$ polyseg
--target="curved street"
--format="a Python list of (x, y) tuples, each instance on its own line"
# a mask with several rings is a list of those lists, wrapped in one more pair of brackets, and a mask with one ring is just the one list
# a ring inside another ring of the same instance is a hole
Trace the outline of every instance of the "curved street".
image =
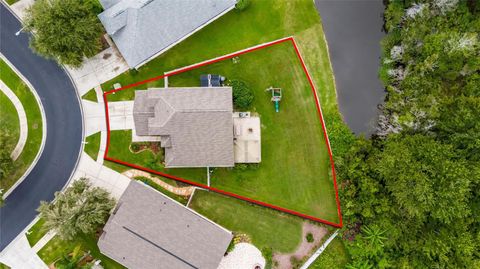
[(16, 37), (15, 33), (22, 27), (20, 23), (2, 3), (0, 7), (0, 51), (31, 83), (39, 95), (45, 110), (47, 133), (44, 150), (38, 162), (31, 172), (19, 186), (7, 197), (4, 207), (0, 208), (0, 252), (36, 217), (36, 210), (41, 200), (53, 200), (55, 192), (61, 190), (68, 181), (76, 165), (80, 152), (83, 133), (81, 109), (75, 88), (65, 71), (53, 61), (42, 58), (31, 51), (28, 44), (28, 34), (22, 33)]

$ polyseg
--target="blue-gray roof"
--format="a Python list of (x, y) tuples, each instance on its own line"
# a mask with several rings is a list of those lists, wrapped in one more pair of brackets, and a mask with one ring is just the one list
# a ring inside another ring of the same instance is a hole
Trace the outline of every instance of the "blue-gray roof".
[(112, 38), (129, 66), (133, 68), (143, 63), (151, 57), (173, 45), (199, 28), (204, 26), (215, 18), (231, 9), (235, 6), (236, 0), (100, 0), (105, 11), (98, 15), (107, 32)]

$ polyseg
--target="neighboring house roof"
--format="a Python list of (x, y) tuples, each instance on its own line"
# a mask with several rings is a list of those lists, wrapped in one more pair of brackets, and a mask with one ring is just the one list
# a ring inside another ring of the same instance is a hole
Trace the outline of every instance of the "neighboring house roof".
[(128, 64), (132, 68), (140, 65), (157, 54), (166, 50), (230, 10), (235, 6), (236, 0), (100, 0), (105, 11), (98, 15), (107, 32), (112, 38)]
[(178, 269), (189, 268), (216, 269), (220, 262), (232, 238), (232, 233), (182, 205), (142, 183), (132, 180), (120, 199), (116, 208), (105, 226), (98, 242), (99, 249), (105, 255), (115, 260), (130, 269), (155, 269), (159, 268), (166, 269)]
[(210, 87), (206, 88), (198, 87), (196, 88), (164, 88), (135, 91), (133, 114), (135, 127), (135, 136), (161, 136), (161, 146), (165, 148), (165, 167), (234, 167), (233, 138), (233, 121), (232, 114), (233, 108), (231, 87)]

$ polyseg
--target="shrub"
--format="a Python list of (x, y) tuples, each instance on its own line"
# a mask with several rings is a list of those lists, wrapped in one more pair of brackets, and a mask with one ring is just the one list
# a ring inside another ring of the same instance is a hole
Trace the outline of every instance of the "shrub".
[(233, 101), (236, 108), (241, 109), (249, 109), (254, 99), (254, 96), (252, 91), (245, 82), (238, 80), (232, 80), (230, 84), (231, 84), (233, 92)]
[(238, 0), (237, 4), (235, 5), (236, 9), (242, 11), (246, 9), (250, 4), (250, 0)]
[(307, 242), (311, 243), (314, 242), (314, 238), (312, 233), (308, 233), (306, 236), (306, 238)]

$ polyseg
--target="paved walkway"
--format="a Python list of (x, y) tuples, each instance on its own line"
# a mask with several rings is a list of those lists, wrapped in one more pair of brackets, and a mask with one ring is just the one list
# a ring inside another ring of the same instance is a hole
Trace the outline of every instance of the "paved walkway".
[(25, 268), (32, 269), (48, 269), (48, 267), (39, 257), (36, 253), (30, 246), (28, 241), (23, 231), (9, 246), (0, 253), (0, 262), (4, 263), (13, 269), (21, 269)]
[(21, 102), (16, 95), (4, 82), (0, 80), (0, 90), (8, 97), (15, 107), (16, 110), (19, 117), (20, 133), (18, 141), (15, 147), (10, 156), (15, 161), (19, 156), (23, 150), (27, 140), (28, 134), (28, 126), (26, 114), (23, 106)]
[[(134, 128), (133, 113), (133, 101), (122, 101), (118, 102), (108, 102), (109, 110), (109, 114), (110, 130), (126, 130)], [(99, 102), (97, 103), (85, 100), (82, 100), (82, 104), (84, 109), (85, 131), (85, 136), (88, 136), (97, 132), (102, 131), (106, 131), (105, 109), (103, 99), (99, 99)]]
[(81, 67), (77, 68), (73, 68), (67, 67), (67, 69), (75, 82), (75, 83), (81, 96), (91, 89), (115, 77), (128, 70), (128, 66), (115, 46), (107, 36), (106, 38), (107, 42), (109, 43), (110, 47), (102, 51), (96, 55), (90, 58), (85, 58)]
[(131, 179), (95, 161), (83, 151), (77, 170), (73, 176), (73, 179), (78, 179), (82, 177), (88, 177), (91, 181), (92, 185), (103, 188), (110, 192), (113, 197), (117, 199), (121, 196), (127, 187)]
[(166, 183), (158, 178), (159, 177), (154, 177), (150, 174), (140, 170), (132, 169), (122, 173), (124, 175), (130, 178), (139, 177), (145, 177), (150, 179), (163, 188), (174, 194), (182, 196), (190, 196), (193, 192), (195, 188), (193, 186), (185, 187), (175, 187), (171, 185)]

